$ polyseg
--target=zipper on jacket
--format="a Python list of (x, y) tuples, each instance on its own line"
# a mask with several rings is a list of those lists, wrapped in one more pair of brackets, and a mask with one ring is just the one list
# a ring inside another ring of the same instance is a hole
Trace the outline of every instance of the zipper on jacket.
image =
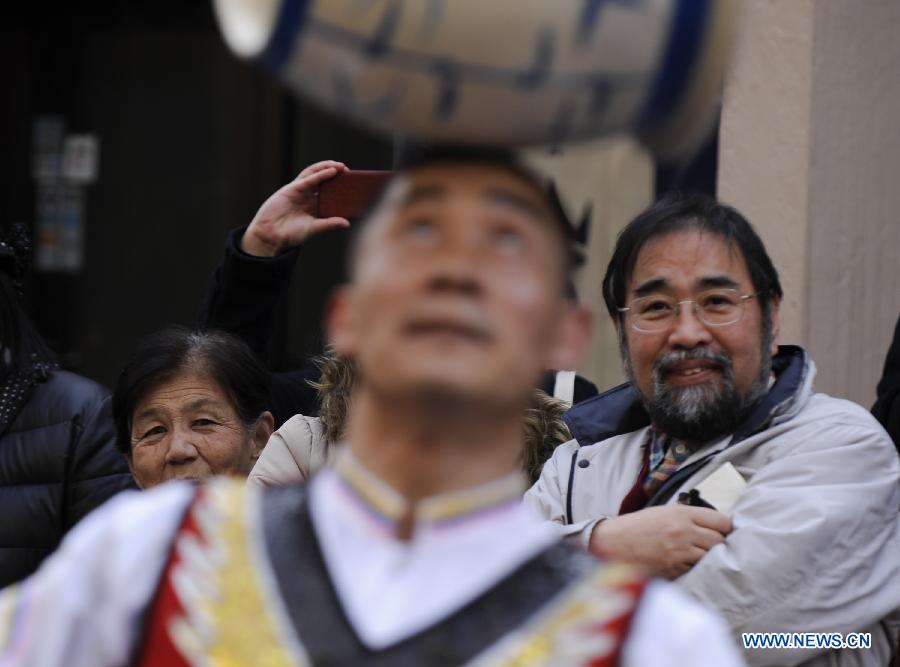
[(573, 524), (572, 504), (574, 476), (578, 453), (578, 449), (576, 449), (572, 456), (568, 484), (566, 506), (566, 517), (567, 525)]

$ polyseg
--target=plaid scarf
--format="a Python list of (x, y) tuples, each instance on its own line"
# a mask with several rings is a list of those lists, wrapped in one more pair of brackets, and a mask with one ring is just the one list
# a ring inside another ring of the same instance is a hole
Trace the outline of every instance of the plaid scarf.
[(682, 463), (691, 455), (692, 451), (685, 442), (670, 437), (655, 428), (650, 428), (649, 455), (649, 472), (644, 480), (643, 485), (646, 496), (650, 498), (663, 483), (676, 472)]

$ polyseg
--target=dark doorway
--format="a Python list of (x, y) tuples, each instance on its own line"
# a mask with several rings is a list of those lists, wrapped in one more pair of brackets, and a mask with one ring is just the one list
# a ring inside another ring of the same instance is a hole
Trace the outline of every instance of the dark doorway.
[[(66, 367), (111, 386), (134, 343), (142, 335), (170, 323), (193, 324), (212, 271), (221, 259), (227, 230), (247, 224), (262, 201), (306, 165), (318, 159), (335, 158), (357, 168), (390, 168), (391, 145), (295, 101), (279, 84), (257, 69), (234, 58), (220, 38), (209, 0), (106, 1), (83, 9), (73, 2), (58, 6), (38, 2), (0, 28), (0, 72), (10, 88), (0, 111), (0, 189), (0, 226), (23, 221), (35, 231), (41, 211), (41, 193), (32, 175), (32, 131), (36, 118), (51, 115), (64, 121), (67, 132), (93, 134), (99, 141), (99, 169), (97, 181), (82, 188), (84, 207), (79, 223), (82, 240), (79, 269), (35, 270), (25, 292), (36, 321)], [(273, 333), (272, 364), (283, 367), (298, 364), (319, 345), (320, 316), (327, 292), (340, 277), (345, 239), (339, 234), (312, 240), (295, 273), (280, 329)]]

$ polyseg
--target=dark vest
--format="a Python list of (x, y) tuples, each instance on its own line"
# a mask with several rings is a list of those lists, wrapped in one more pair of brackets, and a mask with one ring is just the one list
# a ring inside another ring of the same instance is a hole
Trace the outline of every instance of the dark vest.
[[(558, 543), (539, 553), (463, 607), (429, 627), (384, 649), (374, 650), (364, 645), (347, 619), (330, 578), (310, 518), (308, 495), (301, 484), (267, 490), (262, 497), (262, 534), (281, 605), (288, 617), (283, 623), (290, 628), (311, 665), (325, 667), (392, 666), (462, 666), (495, 651), (498, 660), (487, 660), (487, 664), (505, 665), (522, 650), (547, 652), (547, 659), (528, 664), (553, 665), (564, 634), (584, 643), (585, 632), (594, 638), (597, 650), (585, 656), (591, 665), (615, 665), (645, 583), (629, 567), (605, 565), (589, 555)], [(146, 634), (135, 665), (188, 665), (169, 637), (172, 618), (189, 617), (172, 580), (179, 561), (178, 549), (174, 549), (149, 615)], [(203, 538), (195, 510), (190, 509), (175, 542), (187, 535)], [(599, 613), (589, 613), (573, 622), (571, 608), (584, 609), (593, 606)], [(240, 623), (253, 623), (254, 619), (245, 618)], [(231, 612), (241, 616), (241, 608)], [(510, 640), (515, 631), (522, 633)]]

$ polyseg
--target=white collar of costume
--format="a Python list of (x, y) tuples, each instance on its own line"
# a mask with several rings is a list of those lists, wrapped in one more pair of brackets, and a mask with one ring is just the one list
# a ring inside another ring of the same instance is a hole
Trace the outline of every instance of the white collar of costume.
[[(411, 507), (398, 492), (364, 468), (345, 448), (332, 468), (321, 471), (311, 482), (310, 499), (311, 516), (328, 569), (344, 611), (363, 642), (372, 649), (382, 648), (408, 637), (455, 612), (558, 539), (552, 528), (535, 520), (520, 502), (524, 486), (522, 476), (516, 473), (470, 489), (428, 498)], [(410, 541), (397, 540), (397, 522), (412, 511), (413, 532)]]

